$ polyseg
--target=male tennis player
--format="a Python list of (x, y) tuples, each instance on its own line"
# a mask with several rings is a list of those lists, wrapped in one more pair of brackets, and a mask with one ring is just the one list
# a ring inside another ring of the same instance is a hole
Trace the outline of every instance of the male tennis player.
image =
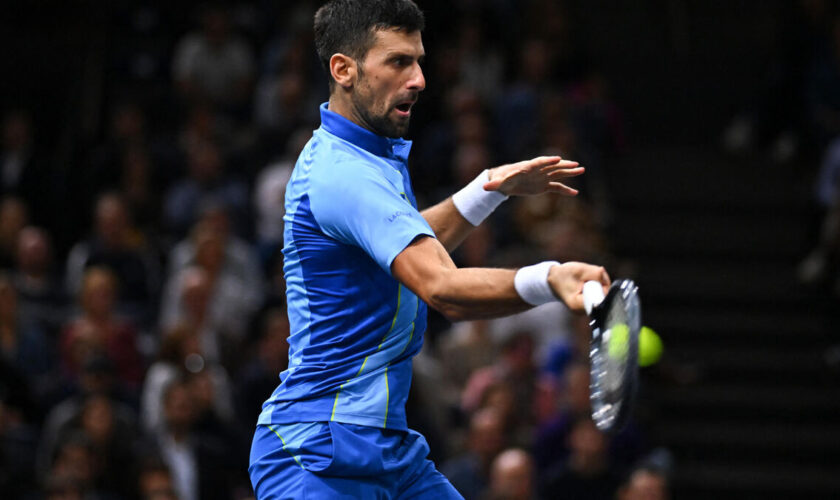
[(258, 499), (293, 498), (462, 498), (426, 457), (429, 449), (423, 437), (407, 428), (404, 408), (411, 380), (411, 359), (421, 348), (428, 303), (453, 321), (501, 316), (562, 299), (572, 310), (582, 310), (581, 286), (588, 280), (610, 283), (604, 268), (578, 263), (545, 262), (517, 270), (493, 269), (457, 269), (448, 254), (509, 195), (537, 194), (549, 191), (576, 194), (558, 180), (583, 173), (578, 164), (550, 156), (488, 170), (451, 198), (420, 213), (417, 209), (406, 166), (411, 143), (400, 138), (407, 131), (412, 109), (425, 85), (422, 69), (424, 15), (411, 0), (332, 0), (317, 11), (314, 24), (316, 49), (328, 73), (331, 92), (329, 102), (320, 107), (322, 123), (300, 155), (287, 188), (284, 245), (288, 311), (291, 326), (289, 368), (280, 375), (281, 383), (263, 406), (252, 446), (249, 471)]

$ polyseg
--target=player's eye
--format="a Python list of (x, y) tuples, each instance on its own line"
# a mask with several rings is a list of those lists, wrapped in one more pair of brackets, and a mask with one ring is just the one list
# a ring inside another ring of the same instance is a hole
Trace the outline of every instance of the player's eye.
[(394, 59), (394, 64), (401, 67), (410, 66), (414, 59), (408, 56), (399, 56), (395, 58)]

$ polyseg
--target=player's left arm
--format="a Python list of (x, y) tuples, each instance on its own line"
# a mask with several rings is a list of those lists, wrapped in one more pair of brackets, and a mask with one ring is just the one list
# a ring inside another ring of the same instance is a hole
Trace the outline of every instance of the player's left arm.
[[(467, 214), (463, 214), (452, 197), (420, 212), (448, 253), (452, 252), (481, 221), (482, 196), (493, 196), (489, 193), (496, 192), (505, 197), (511, 196), (534, 195), (550, 192), (555, 192), (570, 196), (576, 196), (578, 191), (560, 182), (564, 178), (573, 177), (581, 174), (585, 171), (577, 162), (565, 160), (558, 156), (544, 156), (521, 162), (499, 166), (487, 171), (487, 179), (480, 187), (468, 186), (454, 197), (461, 195), (461, 206), (470, 205), (475, 202), (477, 209), (466, 208)], [(499, 201), (505, 198), (496, 197)]]

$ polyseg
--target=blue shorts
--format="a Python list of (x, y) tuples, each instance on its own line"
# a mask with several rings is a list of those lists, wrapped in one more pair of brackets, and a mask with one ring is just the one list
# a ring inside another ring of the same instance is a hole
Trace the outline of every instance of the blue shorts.
[(293, 499), (403, 499), (419, 498), (463, 499), (445, 477), (435, 469), (434, 464), (426, 459), (429, 449), (425, 439), (418, 432), (375, 428), (334, 422), (257, 425), (250, 456), (249, 474), (258, 500)]

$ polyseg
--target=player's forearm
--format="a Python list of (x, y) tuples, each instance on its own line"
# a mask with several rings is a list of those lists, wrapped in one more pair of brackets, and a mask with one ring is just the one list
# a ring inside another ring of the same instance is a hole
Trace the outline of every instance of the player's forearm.
[(448, 252), (454, 251), (463, 241), (475, 227), (466, 220), (462, 214), (458, 211), (451, 197), (421, 212), (421, 214), (428, 223), (434, 232), (436, 237)]
[(487, 268), (462, 268), (450, 270), (440, 275), (435, 281), (430, 283), (422, 295), (429, 305), (440, 312), (451, 321), (461, 321), (502, 317), (526, 310), (532, 307), (521, 298), (514, 287), (515, 270)]

